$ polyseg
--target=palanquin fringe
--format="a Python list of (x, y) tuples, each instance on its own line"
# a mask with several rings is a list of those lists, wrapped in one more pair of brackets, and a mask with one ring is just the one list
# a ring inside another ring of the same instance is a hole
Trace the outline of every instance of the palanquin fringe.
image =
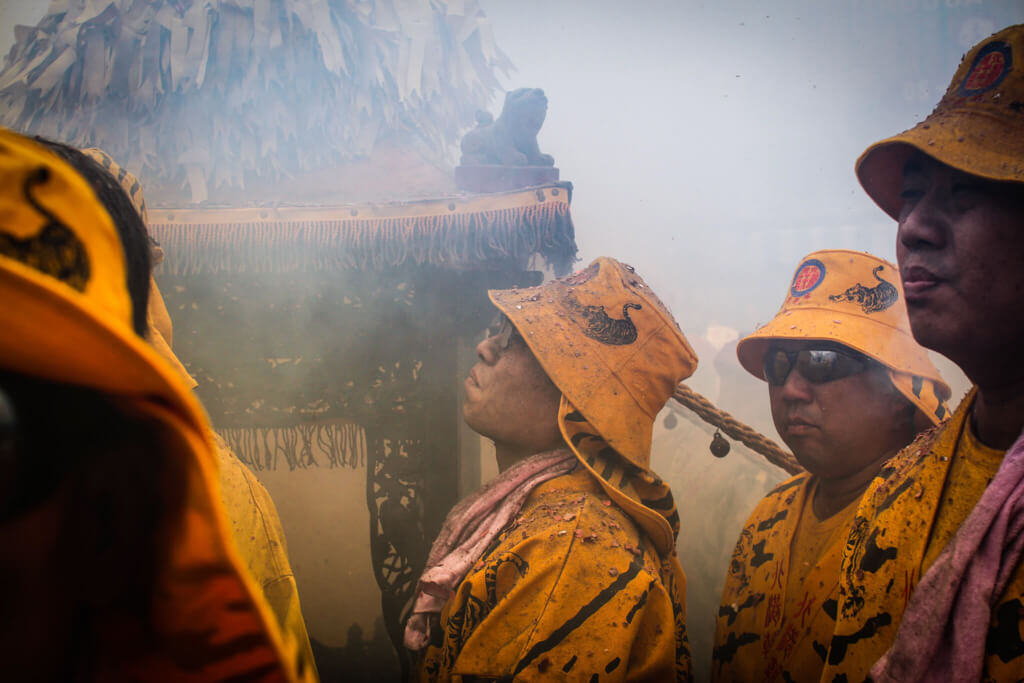
[(218, 432), (242, 461), (254, 470), (275, 470), (285, 465), (292, 471), (298, 468), (321, 467), (325, 466), (331, 468), (347, 467), (353, 469), (366, 467), (367, 442), (365, 431), (361, 426), (353, 423), (323, 423), (271, 428), (251, 427), (220, 428)]
[(319, 208), (151, 210), (149, 229), (165, 251), (164, 273), (187, 275), (209, 272), (280, 272), (350, 270), (381, 270), (394, 267), (428, 265), (451, 269), (474, 269), (509, 260), (523, 267), (532, 254), (541, 254), (557, 273), (567, 272), (577, 256), (567, 188), (543, 187), (496, 197), (438, 199), (418, 204), (377, 207), (329, 207)]

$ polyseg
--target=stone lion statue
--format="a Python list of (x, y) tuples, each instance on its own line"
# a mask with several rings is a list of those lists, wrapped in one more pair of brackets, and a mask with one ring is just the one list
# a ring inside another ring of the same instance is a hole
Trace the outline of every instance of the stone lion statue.
[(464, 166), (489, 165), (518, 166), (554, 166), (554, 160), (551, 155), (540, 153), (537, 141), (537, 135), (546, 117), (547, 99), (542, 88), (522, 88), (507, 92), (501, 114), (495, 122), (487, 112), (478, 114), (478, 126), (465, 134), (461, 142), (462, 159), (460, 163)]

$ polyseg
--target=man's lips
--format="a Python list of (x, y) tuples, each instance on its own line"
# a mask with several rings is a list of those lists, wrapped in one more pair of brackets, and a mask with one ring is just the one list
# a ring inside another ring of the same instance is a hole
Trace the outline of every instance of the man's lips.
[(938, 286), (942, 281), (942, 279), (926, 268), (919, 266), (913, 266), (908, 268), (901, 270), (901, 277), (905, 294), (908, 299), (918, 298), (926, 294), (930, 290)]
[(788, 434), (795, 435), (807, 434), (818, 429), (818, 427), (812, 423), (802, 419), (794, 417), (789, 419), (786, 426), (786, 431)]

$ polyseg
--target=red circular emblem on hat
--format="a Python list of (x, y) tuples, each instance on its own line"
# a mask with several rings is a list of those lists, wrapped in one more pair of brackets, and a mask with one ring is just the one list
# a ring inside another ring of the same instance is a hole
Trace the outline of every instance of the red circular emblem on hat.
[(965, 85), (965, 89), (970, 90), (980, 90), (990, 86), (1001, 76), (1005, 67), (1005, 60), (1002, 54), (998, 52), (994, 52), (986, 55), (972, 70)]
[(791, 295), (795, 297), (803, 296), (809, 293), (817, 287), (824, 279), (826, 270), (824, 265), (820, 260), (814, 259), (809, 259), (800, 266), (793, 280), (791, 287)]
[(1006, 76), (1012, 66), (1012, 53), (1009, 45), (1001, 41), (995, 41), (983, 47), (978, 53), (969, 71), (960, 88), (961, 94), (968, 96), (980, 94), (997, 86)]

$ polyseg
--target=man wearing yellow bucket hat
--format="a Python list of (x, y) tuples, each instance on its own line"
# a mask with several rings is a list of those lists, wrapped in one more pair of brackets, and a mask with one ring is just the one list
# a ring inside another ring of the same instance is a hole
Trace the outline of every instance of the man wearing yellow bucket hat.
[(781, 309), (772, 321), (740, 341), (736, 352), (744, 369), (768, 382), (772, 416), (778, 432), (807, 471), (782, 483), (759, 503), (740, 534), (727, 575), (716, 629), (713, 676), (716, 681), (817, 681), (825, 665), (822, 656), (834, 631), (840, 560), (859, 499), (884, 462), (910, 443), (920, 428), (936, 424), (948, 414), (945, 401), (950, 391), (922, 348), (912, 338), (896, 266), (869, 254), (840, 249), (812, 253), (801, 261), (789, 285)]
[(469, 427), (494, 440), (501, 475), (452, 509), (432, 549), (407, 621), (405, 645), (422, 653), (421, 680), (690, 680), (689, 651), (685, 628), (685, 579), (674, 549), (679, 520), (669, 487), (649, 469), (653, 422), (679, 382), (693, 372), (697, 359), (673, 317), (630, 266), (602, 257), (574, 275), (533, 288), (489, 291), (489, 296), (502, 315), (497, 330), (477, 347), (479, 359), (467, 378), (464, 416)]
[(856, 164), (860, 184), (884, 211), (898, 221), (897, 254), (914, 338), (956, 362), (975, 385), (946, 423), (922, 436), (891, 462), (862, 498), (841, 571), (837, 623), (822, 680), (1019, 680), (1024, 678), (1024, 568), (1021, 561), (1024, 518), (1024, 446), (1018, 438), (1024, 425), (1024, 362), (1022, 358), (1024, 251), (1024, 26), (1012, 26), (986, 39), (966, 54), (936, 110), (914, 128), (870, 146)]
[[(232, 538), (243, 561), (277, 619), (288, 645), (297, 647), (306, 665), (316, 671), (310, 640), (302, 614), (296, 582), (288, 557), (286, 541), (278, 513), (271, 497), (252, 471), (241, 461), (219, 435), (211, 429), (209, 435), (215, 447), (217, 458), (221, 500), (228, 518)], [(146, 300), (146, 337), (156, 350), (181, 376), (190, 389), (198, 385), (172, 350), (173, 324), (157, 284), (150, 273), (143, 273), (127, 286), (132, 297)], [(143, 232), (148, 218), (142, 185), (132, 173), (121, 166), (102, 150), (95, 148), (80, 150), (45, 141), (59, 153), (74, 158), (81, 155), (93, 161), (121, 185), (124, 194), (130, 199), (134, 211), (143, 222)], [(151, 240), (146, 232), (146, 240), (152, 244), (153, 266), (163, 260), (163, 250)], [(89, 173), (85, 179), (98, 186), (95, 173)], [(148, 279), (148, 301), (144, 289), (139, 283)]]
[(273, 618), (229, 543), (223, 514), (216, 498), (216, 473), (204, 415), (180, 379), (142, 338), (134, 321), (144, 320), (144, 300), (135, 307), (127, 290), (128, 264), (149, 261), (145, 251), (130, 255), (93, 189), (66, 163), (45, 148), (9, 131), (0, 130), (0, 327), (0, 432), (2, 503), (0, 542), (4, 548), (5, 606), (0, 635), (5, 678), (41, 680), (305, 680), (281, 640)]

